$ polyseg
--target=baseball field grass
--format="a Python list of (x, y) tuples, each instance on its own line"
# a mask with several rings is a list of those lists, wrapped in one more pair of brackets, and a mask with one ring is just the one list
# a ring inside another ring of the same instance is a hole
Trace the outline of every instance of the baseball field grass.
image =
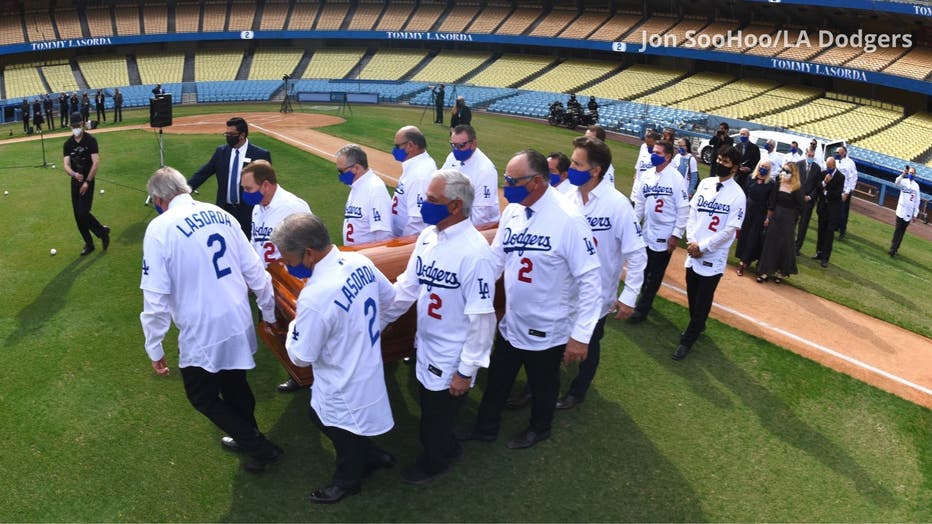
[[(259, 426), (287, 451), (282, 461), (261, 477), (242, 472), (239, 458), (220, 449), (218, 430), (187, 404), (177, 368), (167, 377), (154, 376), (145, 353), (139, 324), (141, 240), (154, 211), (143, 205), (145, 180), (158, 165), (158, 148), (152, 131), (98, 134), (102, 162), (93, 211), (114, 233), (109, 252), (77, 257), (82, 245), (71, 216), (68, 183), (60, 167), (61, 140), (46, 140), (47, 153), (58, 169), (41, 168), (40, 143), (1, 143), (0, 201), (0, 359), (0, 521), (748, 521), (919, 522), (932, 520), (932, 412), (713, 320), (688, 360), (676, 364), (668, 357), (688, 316), (683, 308), (660, 299), (652, 323), (633, 326), (609, 321), (599, 373), (584, 405), (557, 415), (552, 438), (531, 450), (511, 451), (503, 443), (526, 425), (528, 411), (505, 412), (502, 436), (493, 444), (467, 444), (465, 456), (451, 474), (425, 489), (402, 485), (397, 470), (378, 471), (364, 484), (363, 493), (332, 507), (313, 506), (304, 499), (310, 490), (328, 483), (334, 457), (331, 445), (309, 422), (307, 393), (280, 395), (274, 388), (286, 375), (264, 347), (256, 354), (257, 368), (248, 375), (256, 395)], [(890, 261), (883, 252), (893, 227), (853, 215), (848, 242), (838, 244), (828, 271), (803, 262), (793, 284), (929, 336), (927, 297), (932, 296), (931, 245), (907, 234), (899, 259)], [(284, 187), (305, 198), (333, 232), (338, 230), (347, 191), (336, 179), (332, 163), (253, 132), (250, 140), (270, 148)], [(477, 113), (480, 145), (501, 168), (514, 151), (529, 147), (567, 150), (573, 132)], [(412, 367), (398, 363), (385, 368), (396, 428), (376, 440), (406, 465), (418, 454), (416, 384)], [(356, 108), (349, 121), (324, 131), (388, 151), (395, 129), (421, 116), (415, 108)], [(219, 128), (214, 136), (166, 136), (166, 162), (190, 175), (222, 141)], [(446, 128), (423, 126), (436, 159), (446, 155)], [(471, 422), (485, 383), (483, 373), (460, 418)], [(616, 167), (633, 165), (635, 148), (615, 143)], [(176, 116), (195, 111), (257, 111), (257, 106), (178, 108)], [(170, 366), (178, 363), (174, 329), (165, 340)], [(213, 181), (202, 187), (201, 200), (213, 201)], [(623, 191), (630, 186), (627, 168), (621, 169)], [(126, 118), (141, 122), (140, 112)]]

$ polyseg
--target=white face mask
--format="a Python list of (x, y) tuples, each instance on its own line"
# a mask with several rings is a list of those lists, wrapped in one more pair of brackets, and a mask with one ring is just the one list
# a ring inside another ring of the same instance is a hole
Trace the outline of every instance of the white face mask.
[(75, 137), (80, 136), (83, 131), (83, 129), (79, 127), (80, 128), (72, 128), (72, 132)]

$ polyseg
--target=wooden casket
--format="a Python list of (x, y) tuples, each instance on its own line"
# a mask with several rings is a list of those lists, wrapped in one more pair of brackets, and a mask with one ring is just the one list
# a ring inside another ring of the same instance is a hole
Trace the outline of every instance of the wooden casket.
[[(311, 368), (301, 368), (294, 365), (289, 358), (284, 345), (289, 323), (295, 318), (296, 299), (304, 287), (305, 281), (294, 277), (288, 273), (283, 263), (276, 261), (269, 264), (267, 270), (271, 274), (275, 297), (277, 322), (273, 329), (266, 329), (260, 320), (257, 330), (260, 338), (296, 382), (303, 387), (313, 383), (313, 372)], [(417, 235), (405, 237), (350, 247), (338, 247), (342, 251), (357, 251), (367, 256), (392, 283), (405, 268), (412, 252)], [(412, 355), (416, 328), (416, 309), (413, 305), (404, 315), (383, 330), (381, 340), (383, 361), (392, 362)], [(500, 278), (496, 290), (495, 305), (497, 314), (500, 319), (504, 311), (504, 295)], [(478, 228), (490, 243), (496, 232), (497, 223)]]

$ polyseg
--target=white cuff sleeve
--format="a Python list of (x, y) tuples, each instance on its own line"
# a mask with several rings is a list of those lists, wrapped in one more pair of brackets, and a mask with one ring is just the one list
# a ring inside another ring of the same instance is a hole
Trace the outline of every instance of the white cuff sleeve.
[(494, 313), (472, 314), (467, 315), (469, 322), (469, 331), (461, 352), (458, 372), (462, 375), (474, 378), (479, 368), (488, 368), (491, 350), (496, 324), (496, 317)]
[(162, 342), (170, 326), (171, 316), (168, 306), (168, 295), (143, 290), (144, 304), (143, 312), (139, 315), (145, 338), (145, 349), (151, 361), (158, 361), (164, 357)]

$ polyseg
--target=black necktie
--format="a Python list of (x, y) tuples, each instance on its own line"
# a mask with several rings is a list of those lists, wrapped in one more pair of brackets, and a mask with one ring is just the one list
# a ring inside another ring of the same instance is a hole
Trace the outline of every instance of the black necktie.
[(723, 185), (723, 183), (717, 183), (716, 186), (716, 192), (718, 192), (722, 189)]
[(525, 210), (527, 219), (530, 219), (534, 213), (534, 212), (531, 208), (527, 207)]

